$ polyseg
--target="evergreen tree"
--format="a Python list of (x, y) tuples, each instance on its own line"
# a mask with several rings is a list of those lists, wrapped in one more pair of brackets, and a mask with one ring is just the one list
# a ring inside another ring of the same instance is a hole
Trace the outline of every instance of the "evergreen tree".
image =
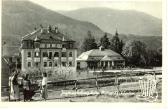
[(111, 39), (110, 44), (110, 49), (120, 54), (121, 54), (123, 45), (123, 41), (119, 39), (117, 31), (116, 32), (115, 36)]
[(139, 41), (128, 41), (123, 48), (122, 54), (126, 59), (128, 65), (143, 66), (147, 65), (146, 64), (146, 60), (145, 56), (146, 52), (146, 46), (143, 42)]
[(147, 65), (150, 66), (162, 66), (162, 52), (161, 47), (160, 49), (154, 50), (152, 50), (148, 49), (146, 55)]
[(88, 31), (87, 35), (88, 35), (84, 40), (82, 46), (82, 51), (87, 51), (93, 49), (97, 49), (97, 44), (94, 37), (90, 31)]
[(110, 45), (109, 38), (108, 40), (107, 33), (103, 34), (105, 35), (100, 39), (100, 46), (102, 46), (106, 49), (108, 49)]

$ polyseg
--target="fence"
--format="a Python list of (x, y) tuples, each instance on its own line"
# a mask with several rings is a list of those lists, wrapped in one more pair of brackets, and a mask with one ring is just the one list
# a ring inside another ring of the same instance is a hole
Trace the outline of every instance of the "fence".
[[(49, 82), (48, 84), (49, 89), (57, 88), (55, 89), (58, 90), (74, 90), (90, 88), (96, 88), (98, 89), (102, 87), (110, 86), (114, 86), (118, 85), (122, 87), (122, 85), (126, 84), (125, 83), (129, 84), (127, 83), (132, 83), (137, 82), (138, 84), (139, 78), (141, 75), (142, 77), (144, 73), (140, 75), (134, 75), (136, 74), (131, 75), (127, 74), (127, 75), (122, 74), (105, 76), (90, 78), (74, 80), (69, 80), (54, 82)], [(157, 75), (159, 75), (158, 73)]]
[[(140, 73), (131, 74), (127, 73), (126, 74), (124, 73), (113, 74), (102, 76), (96, 76), (92, 78), (88, 78), (75, 80), (66, 80), (62, 81), (48, 82), (48, 89), (53, 89), (54, 91), (71, 90), (75, 92), (76, 90), (76, 92), (83, 89), (93, 88), (99, 90), (104, 87), (113, 86), (115, 87), (115, 91), (118, 93), (122, 92), (123, 90), (125, 93), (130, 92), (135, 93), (140, 91), (139, 84), (138, 86), (139, 77), (143, 76), (145, 74), (154, 74), (152, 73), (148, 73), (142, 72)], [(36, 89), (36, 92), (40, 92), (39, 90), (38, 83), (34, 84), (33, 83), (33, 88)], [(154, 75), (158, 75), (157, 76), (161, 75), (161, 73), (158, 73)], [(96, 74), (98, 73), (93, 73)]]

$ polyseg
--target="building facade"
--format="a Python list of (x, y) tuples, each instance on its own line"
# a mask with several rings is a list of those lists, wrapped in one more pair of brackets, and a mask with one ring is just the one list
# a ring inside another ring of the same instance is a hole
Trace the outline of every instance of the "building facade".
[(112, 69), (116, 67), (123, 66), (125, 65), (125, 59), (119, 54), (109, 49), (103, 49), (102, 46), (98, 49), (93, 49), (89, 51), (83, 52), (77, 59), (78, 66), (76, 67), (79, 69), (103, 69), (101, 68), (108, 69)]
[(33, 69), (37, 69), (41, 71), (55, 71), (66, 68), (70, 69), (72, 71), (76, 71), (76, 64), (77, 50), (75, 47), (75, 41), (74, 41), (70, 39), (59, 31), (57, 27), (52, 28), (51, 26), (48, 26), (48, 28), (43, 28), (41, 25), (41, 28), (35, 30), (31, 33), (27, 35), (22, 38), (21, 49), (22, 66), (21, 67), (22, 71), (28, 71)]

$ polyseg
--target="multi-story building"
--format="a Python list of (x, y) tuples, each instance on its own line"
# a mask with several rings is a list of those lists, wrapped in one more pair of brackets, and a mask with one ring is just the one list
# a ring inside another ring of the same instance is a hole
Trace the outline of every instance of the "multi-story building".
[(55, 71), (59, 70), (61, 68), (68, 68), (73, 71), (76, 71), (76, 65), (77, 49), (74, 47), (76, 42), (70, 39), (65, 35), (59, 31), (57, 27), (52, 28), (51, 26), (48, 26), (48, 28), (43, 28), (41, 25), (41, 28), (37, 29), (35, 29), (32, 33), (28, 34), (22, 38), (21, 49), (22, 66), (21, 67), (22, 71), (26, 71), (34, 69), (38, 69), (41, 71), (46, 71), (50, 70)]

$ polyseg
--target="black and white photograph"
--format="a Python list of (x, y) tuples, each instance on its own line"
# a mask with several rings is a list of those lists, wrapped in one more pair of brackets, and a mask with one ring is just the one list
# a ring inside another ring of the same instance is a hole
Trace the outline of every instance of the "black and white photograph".
[(162, 11), (163, 0), (125, 0), (113, 0), (89, 0), (85, 1), (73, 0), (68, 1), (66, 0), (2, 0), (1, 3), (2, 8), (1, 9), (1, 102), (68, 102), (73, 103), (78, 102), (125, 103), (162, 103), (163, 96), (162, 89), (163, 70), (162, 53), (163, 20)]

